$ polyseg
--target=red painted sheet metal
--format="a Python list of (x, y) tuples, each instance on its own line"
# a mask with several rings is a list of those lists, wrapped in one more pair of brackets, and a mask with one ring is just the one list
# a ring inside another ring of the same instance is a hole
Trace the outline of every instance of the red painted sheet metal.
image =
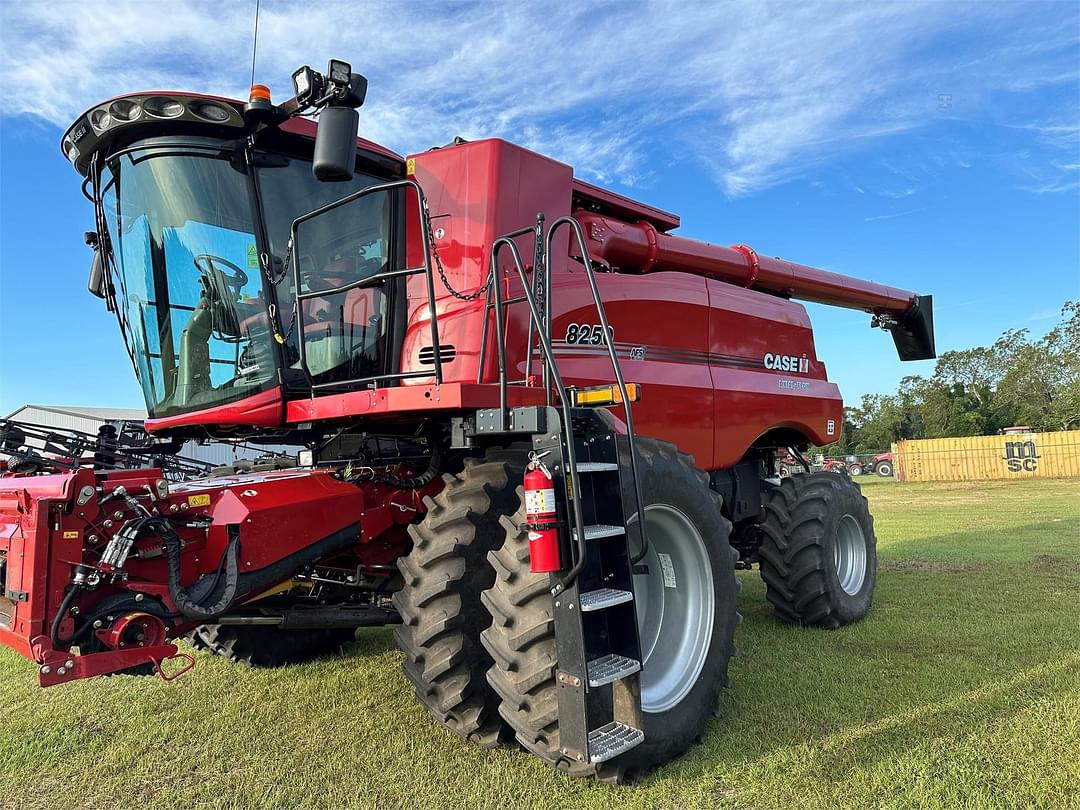
[(837, 306), (898, 315), (908, 312), (916, 295), (911, 292), (757, 254), (745, 246), (725, 247), (658, 232), (647, 223), (629, 223), (585, 211), (576, 211), (575, 215), (585, 228), (590, 256), (609, 266), (628, 273), (644, 273), (663, 270), (675, 270), (711, 277), (731, 284), (758, 289), (790, 297)]
[(144, 424), (147, 430), (152, 432), (191, 426), (241, 425), (271, 427), (280, 425), (282, 418), (282, 393), (280, 387), (276, 387), (230, 403), (212, 408), (189, 412), (174, 416), (147, 419)]
[[(825, 367), (816, 357), (810, 323), (803, 305), (684, 273), (658, 273), (643, 275), (601, 273), (597, 278), (625, 378), (642, 385), (641, 400), (633, 406), (638, 432), (674, 442), (707, 470), (735, 464), (755, 440), (770, 429), (792, 428), (823, 444), (838, 437), (842, 405), (836, 386), (826, 380)], [(560, 370), (568, 384), (588, 385), (611, 382), (613, 373), (604, 347), (593, 340), (591, 327), (598, 321), (581, 267), (572, 262), (557, 272), (553, 297), (555, 309), (553, 339)], [(776, 356), (794, 358), (795, 371), (785, 372), (769, 368)], [(582, 325), (590, 325), (590, 336), (585, 343), (578, 342)], [(524, 360), (516, 365), (520, 376), (524, 371)]]
[[(3, 586), (4, 596), (10, 599), (8, 620), (0, 622), (0, 642), (26, 656), (31, 657), (30, 640), (46, 631), (47, 607), (51, 605), (54, 610), (70, 577), (70, 569), (64, 558), (68, 547), (81, 550), (82, 534), (64, 526), (66, 507), (79, 489), (94, 482), (94, 472), (84, 469), (72, 473), (42, 476), (0, 476), (0, 550), (6, 558)], [(51, 554), (54, 535), (61, 554)]]
[[(414, 177), (424, 190), (431, 214), (434, 244), (448, 283), (435, 272), (436, 305), (440, 343), (460, 351), (453, 363), (444, 368), (444, 381), (465, 382), (477, 380), (480, 339), (483, 328), (483, 296), (465, 302), (448, 290), (447, 283), (464, 297), (472, 295), (485, 284), (489, 273), (491, 245), (500, 235), (535, 226), (537, 214), (543, 212), (548, 223), (570, 213), (572, 169), (565, 164), (500, 139), (487, 139), (436, 149), (409, 157)], [(424, 280), (418, 275), (408, 281), (409, 323), (402, 355), (402, 372), (432, 369), (418, 361), (420, 349), (431, 345), (429, 308)], [(524, 354), (525, 322), (516, 314), (506, 343)], [(517, 284), (508, 252), (500, 255), (500, 272), (505, 291), (513, 290)], [(516, 239), (524, 263), (531, 265), (533, 260), (532, 233)], [(490, 342), (484, 379), (494, 379), (494, 342)]]
[[(413, 419), (425, 412), (471, 410), (498, 406), (498, 386), (493, 384), (446, 383), (441, 386), (425, 385), (362, 390), (290, 401), (287, 410), (287, 422), (294, 423), (326, 419), (330, 420), (361, 416), (383, 416), (400, 414), (403, 419)], [(519, 386), (511, 386), (508, 390), (508, 401), (511, 406), (543, 404), (543, 391), (537, 388), (526, 389)]]

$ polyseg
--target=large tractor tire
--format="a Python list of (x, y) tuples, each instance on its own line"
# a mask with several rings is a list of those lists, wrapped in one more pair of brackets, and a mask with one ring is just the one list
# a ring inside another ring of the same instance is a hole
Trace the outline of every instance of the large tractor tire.
[(862, 618), (870, 608), (876, 580), (877, 563), (874, 527), (866, 499), (857, 485), (847, 477), (818, 472), (792, 475), (784, 480), (766, 496), (764, 521), (759, 525), (761, 540), (759, 551), (761, 574), (766, 586), (767, 596), (779, 618), (793, 624), (831, 628), (847, 625)]
[(270, 668), (302, 663), (337, 654), (345, 644), (355, 640), (355, 629), (343, 628), (331, 628), (307, 630), (283, 630), (270, 626), (230, 625), (203, 625), (190, 632), (186, 638), (193, 647), (224, 657), (235, 663), (241, 663), (256, 668)]
[[(692, 458), (665, 442), (642, 438), (637, 440), (650, 550), (642, 562), (649, 571), (634, 578), (643, 658), (641, 681), (645, 742), (598, 767), (567, 758), (560, 750), (552, 587), (553, 575), (530, 572), (527, 534), (521, 530), (524, 512), (503, 520), (507, 540), (489, 556), (497, 577), (483, 599), (494, 620), (482, 640), (495, 662), (487, 677), (502, 699), (500, 711), (522, 746), (552, 766), (572, 776), (595, 775), (608, 782), (639, 774), (680, 755), (701, 736), (707, 720), (717, 712), (720, 688), (728, 685), (727, 665), (734, 651), (737, 583), (733, 573), (736, 553), (729, 544), (731, 525), (721, 514), (721, 498), (709, 488), (707, 475), (695, 467)], [(671, 556), (667, 584), (658, 554)], [(676, 585), (669, 587), (673, 572)]]
[(443, 475), (447, 486), (433, 498), (424, 499), (428, 511), (421, 522), (408, 529), (414, 545), (410, 553), (397, 561), (405, 585), (392, 597), (403, 623), (395, 629), (395, 639), (405, 655), (403, 670), (414, 686), (419, 700), (439, 722), (459, 736), (488, 747), (497, 745), (503, 737), (503, 725), (498, 712), (499, 700), (485, 679), (492, 660), (479, 639), (492, 620), (479, 595), (493, 584), (495, 575), (486, 555), (501, 544), (504, 532), (499, 519), (517, 512), (520, 502), (517, 487), (523, 476), (527, 456), (524, 450), (492, 449), (481, 459), (466, 459), (460, 475)]
[(877, 474), (882, 477), (893, 477), (893, 469), (892, 462), (886, 460), (878, 463), (876, 469)]

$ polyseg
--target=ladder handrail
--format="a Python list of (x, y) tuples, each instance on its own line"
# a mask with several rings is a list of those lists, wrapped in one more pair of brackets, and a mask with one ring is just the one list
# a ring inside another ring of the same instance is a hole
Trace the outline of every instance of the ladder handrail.
[[(630, 463), (641, 543), (640, 553), (631, 557), (631, 565), (643, 559), (648, 550), (643, 504), (637, 462), (637, 451), (631, 403), (625, 381), (613, 342), (612, 333), (595, 277), (595, 273), (588, 251), (584, 231), (579, 221), (572, 216), (563, 216), (552, 223), (548, 231), (545, 249), (549, 268), (555, 234), (560, 227), (569, 226), (575, 235), (600, 322), (604, 340), (620, 392), (624, 409), (630, 455)], [(551, 338), (550, 306), (551, 296), (551, 277), (549, 272), (546, 280), (547, 293), (545, 305), (548, 309), (547, 329), (549, 342)], [(560, 388), (560, 393), (565, 398), (564, 389)]]
[[(530, 316), (536, 321), (540, 348), (544, 355), (552, 377), (560, 392), (560, 402), (565, 429), (572, 432), (572, 417), (569, 397), (555, 361), (549, 331), (541, 327), (541, 316), (529, 284), (517, 245), (510, 237), (504, 236), (493, 241), (491, 254), (493, 274), (500, 249), (508, 246), (525, 293), (525, 299), (530, 311)], [(571, 568), (551, 590), (552, 596), (557, 596), (573, 583), (587, 562), (588, 548), (585, 539), (585, 527), (581, 504), (581, 487), (577, 469), (574, 441), (566, 441), (566, 464), (570, 477), (573, 497), (571, 498), (577, 551), (577, 559)], [(502, 426), (505, 430), (506, 406), (506, 379), (504, 333), (501, 324), (502, 295), (500, 285), (493, 283), (496, 311), (496, 325), (500, 355), (500, 396)]]
[[(319, 384), (315, 384), (308, 365), (301, 303), (312, 298), (338, 294), (387, 279), (423, 273), (425, 277), (428, 303), (429, 323), (434, 362), (434, 376), (437, 386), (443, 383), (442, 353), (438, 332), (434, 279), (431, 265), (430, 214), (423, 190), (415, 180), (405, 179), (369, 186), (340, 198), (294, 219), (291, 226), (288, 249), (293, 275), (295, 306), (294, 317), (299, 328), (297, 338), (300, 366), (312, 389), (339, 387), (368, 382), (374, 383), (404, 378), (403, 373), (391, 373)], [(299, 226), (309, 220), (329, 211), (348, 204), (357, 199), (376, 193), (412, 188), (417, 196), (417, 205), (421, 226), (423, 264), (416, 267), (390, 271), (341, 286), (301, 293), (300, 263), (297, 248)], [(409, 372), (416, 376), (432, 376)]]
[[(477, 384), (483, 383), (484, 369), (487, 357), (487, 346), (489, 338), (488, 313), (494, 306), (493, 301), (493, 287), (501, 280), (502, 274), (498, 272), (496, 265), (490, 264), (488, 277), (489, 281), (484, 304), (484, 313), (477, 370)], [(543, 244), (542, 226), (543, 214), (539, 214), (538, 219), (538, 225), (523, 228), (504, 234), (500, 238), (514, 239), (531, 232), (534, 232), (534, 251), (538, 256), (542, 250)], [(532, 322), (530, 318), (528, 342), (530, 347), (526, 377), (527, 379), (531, 371), (531, 362)], [(534, 279), (538, 272), (542, 272), (538, 262), (534, 268)], [(496, 340), (505, 340), (505, 335), (496, 332)], [(504, 307), (509, 302), (504, 302)]]

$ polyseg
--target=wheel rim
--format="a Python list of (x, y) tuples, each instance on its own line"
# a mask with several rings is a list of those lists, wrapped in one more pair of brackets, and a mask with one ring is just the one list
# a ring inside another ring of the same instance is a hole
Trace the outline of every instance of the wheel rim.
[(834, 546), (834, 559), (841, 588), (849, 595), (855, 595), (860, 591), (865, 580), (867, 553), (865, 537), (862, 529), (857, 520), (850, 514), (845, 514), (840, 521)]
[[(715, 609), (715, 599), (711, 562), (702, 537), (688, 517), (671, 505), (657, 504), (645, 508), (649, 550), (643, 561), (650, 573), (634, 576), (635, 599), (642, 653), (641, 696), (643, 710), (648, 713), (663, 712), (680, 703), (697, 681), (706, 660), (711, 640)], [(673, 575), (675, 588), (665, 585), (665, 567), (660, 555), (667, 555), (670, 568), (667, 577), (670, 586)]]

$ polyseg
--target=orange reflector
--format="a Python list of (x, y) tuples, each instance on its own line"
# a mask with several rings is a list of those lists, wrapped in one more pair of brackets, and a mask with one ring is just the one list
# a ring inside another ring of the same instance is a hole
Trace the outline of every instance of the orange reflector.
[[(618, 385), (607, 385), (570, 390), (572, 407), (601, 407), (610, 405), (621, 404), (623, 400), (621, 391)], [(640, 386), (635, 383), (627, 383), (626, 388), (628, 397), (630, 402), (637, 402), (640, 398)]]
[(260, 100), (264, 100), (268, 102), (271, 100), (271, 94), (268, 86), (260, 84), (253, 84), (251, 87), (249, 97), (249, 102), (254, 102)]

